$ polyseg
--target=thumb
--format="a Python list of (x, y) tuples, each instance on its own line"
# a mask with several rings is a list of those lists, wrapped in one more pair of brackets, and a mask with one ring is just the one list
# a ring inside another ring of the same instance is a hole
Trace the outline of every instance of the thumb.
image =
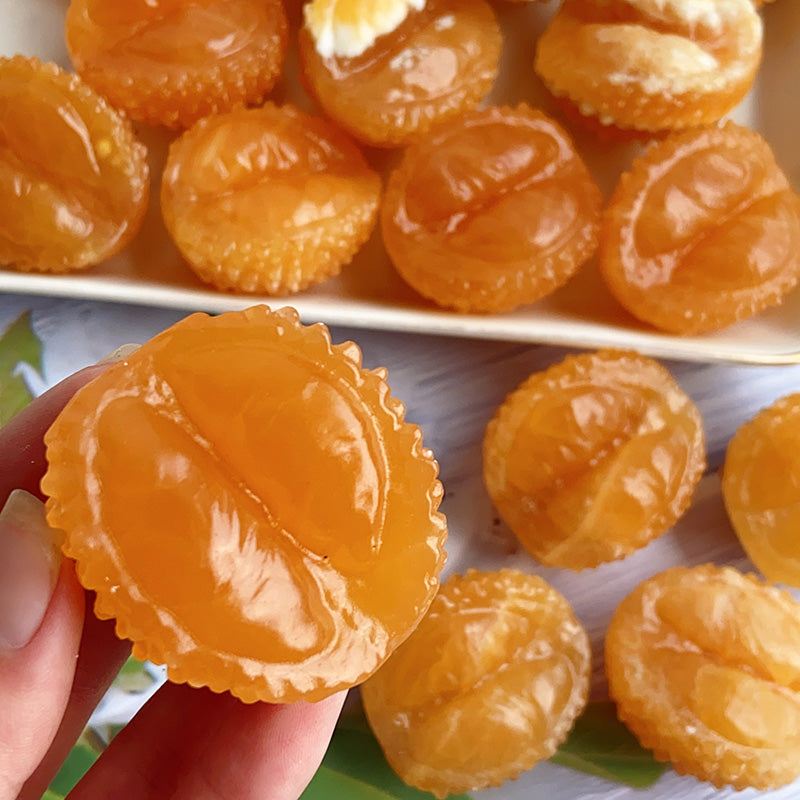
[(45, 518), (44, 505), (32, 495), (17, 489), (9, 497), (0, 514), (0, 708), (4, 709), (0, 717), (0, 800), (12, 800), (45, 754), (57, 730), (69, 698), (75, 670), (84, 616), (84, 594), (75, 577), (72, 564), (62, 558)]

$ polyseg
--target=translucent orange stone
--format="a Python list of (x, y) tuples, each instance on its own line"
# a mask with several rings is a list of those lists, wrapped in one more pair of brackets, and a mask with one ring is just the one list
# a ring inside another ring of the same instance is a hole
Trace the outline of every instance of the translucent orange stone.
[(83, 269), (107, 259), (124, 248), (140, 229), (149, 198), (149, 170), (144, 146), (134, 137), (130, 124), (76, 76), (34, 58), (0, 58), (0, 254), (0, 263), (27, 271), (62, 272)]
[(638, 353), (607, 350), (573, 356), (531, 376), (508, 396), (487, 427), (483, 447), (484, 482), (497, 510), (527, 550), (541, 563), (580, 570), (627, 556), (670, 528), (687, 508), (705, 466), (705, 443), (699, 411), (662, 365)]
[(404, 405), (390, 396), (384, 370), (364, 370), (355, 344), (332, 345), (324, 325), (302, 326), (292, 308), (272, 312), (263, 306), (213, 317), (197, 313), (170, 328), (92, 381), (71, 400), (46, 435), (48, 470), (43, 482), (49, 523), (65, 532), (64, 552), (75, 560), (81, 584), (97, 593), (95, 612), (101, 618), (115, 618), (118, 636), (132, 639), (134, 656), (166, 664), (171, 680), (230, 692), (247, 702), (315, 700), (366, 679), (416, 626), (434, 596), (444, 559), (445, 519), (437, 510), (442, 494), (432, 453), (423, 447), (419, 428), (403, 421)]
[(537, 42), (535, 69), (553, 94), (573, 106), (583, 117), (611, 127), (655, 132), (694, 127), (718, 121), (741, 101), (753, 83), (762, 54), (762, 22), (750, 0), (665, 0), (565, 0)]
[(522, 104), (516, 108), (492, 107), (469, 112), (443, 123), (407, 149), (400, 164), (389, 176), (381, 210), (383, 241), (397, 271), (417, 291), (439, 304), (462, 311), (497, 312), (538, 300), (564, 283), (595, 252), (603, 197), (565, 131), (542, 113)]
[(90, 85), (135, 119), (172, 128), (185, 128), (201, 117), (239, 105), (260, 103), (282, 74), (288, 36), (286, 15), (281, 0), (123, 0), (71, 0), (66, 17), (66, 40), (75, 68)]
[(600, 237), (600, 267), (608, 287), (623, 306), (638, 319), (676, 334), (693, 334), (719, 329), (780, 303), (787, 292), (795, 286), (800, 275), (800, 199), (777, 164), (769, 144), (757, 133), (728, 121), (724, 126), (672, 134), (653, 147), (623, 175), (605, 210)]
[(501, 31), (490, 4), (484, 0), (428, 0), (422, 10), (410, 12), (396, 29), (379, 37), (372, 46), (358, 56), (321, 55), (307, 25), (299, 33), (302, 78), (306, 87), (328, 116), (358, 139), (373, 146), (388, 147), (404, 145), (439, 122), (476, 106), (489, 91), (498, 73), (502, 44)]
[(800, 775), (800, 606), (789, 595), (731, 568), (707, 565), (695, 568), (675, 567), (644, 582), (621, 603), (610, 623), (606, 638), (605, 659), (610, 691), (617, 704), (619, 716), (660, 760), (670, 761), (678, 773), (691, 774), (718, 787), (770, 789), (792, 782)]
[(778, 400), (740, 427), (728, 445), (722, 476), (722, 492), (728, 514), (739, 539), (753, 562), (768, 580), (800, 587), (800, 394), (792, 394)]
[(171, 144), (161, 186), (161, 208), (166, 226), (188, 263), (202, 279), (221, 289), (280, 294), (296, 292), (337, 274), (367, 240), (375, 226), (382, 182), (353, 142), (323, 118), (308, 115), (290, 106), (279, 107), (269, 103), (258, 109), (239, 109), (203, 119)]
[(591, 653), (587, 634), (563, 596), (538, 577), (511, 570), (488, 572), (471, 571), (448, 579), (415, 632), (361, 689), (366, 714), (390, 764), (405, 782), (443, 798), (450, 794), (497, 786), (554, 754), (584, 707), (588, 696)]

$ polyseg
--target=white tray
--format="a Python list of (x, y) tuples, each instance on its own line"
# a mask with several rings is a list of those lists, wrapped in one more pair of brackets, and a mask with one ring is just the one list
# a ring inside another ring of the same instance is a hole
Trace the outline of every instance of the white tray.
[[(23, 274), (0, 269), (0, 291), (121, 302), (185, 310), (223, 311), (266, 301), (274, 306), (292, 304), (304, 319), (367, 328), (562, 345), (586, 348), (606, 346), (634, 348), (655, 356), (686, 360), (771, 364), (800, 363), (800, 291), (793, 292), (782, 306), (714, 334), (695, 337), (674, 337), (644, 328), (622, 311), (606, 290), (591, 264), (555, 295), (515, 312), (493, 316), (463, 315), (437, 309), (417, 296), (394, 272), (377, 235), (337, 279), (289, 298), (268, 298), (222, 293), (209, 289), (194, 277), (169, 240), (154, 201), (141, 235), (126, 252), (82, 274), (62, 276)], [(765, 58), (756, 87), (732, 117), (762, 132), (771, 142), (782, 165), (798, 187), (800, 183), (800, 151), (795, 142), (800, 112), (794, 99), (800, 65), (800, 1), (780, 0), (764, 10), (766, 29)], [(556, 4), (496, 2), (496, 7), (508, 39), (500, 78), (491, 99), (498, 102), (528, 101), (549, 111), (553, 107), (532, 69), (535, 40)], [(66, 0), (0, 0), (0, 54), (31, 53), (70, 67), (62, 33)], [(634, 154), (630, 146), (597, 143), (589, 134), (573, 128), (576, 144), (606, 193)], [(159, 174), (167, 139), (160, 131), (138, 129), (151, 148), (154, 177)], [(310, 105), (290, 76), (278, 92), (279, 99), (290, 99), (310, 109)], [(289, 52), (288, 75), (295, 74), (294, 52)], [(157, 180), (152, 195), (157, 197)]]

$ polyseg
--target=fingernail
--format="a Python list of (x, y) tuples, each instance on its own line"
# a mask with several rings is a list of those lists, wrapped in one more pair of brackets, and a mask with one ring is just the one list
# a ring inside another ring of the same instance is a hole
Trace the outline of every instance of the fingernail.
[(112, 363), (125, 360), (126, 357), (140, 347), (140, 345), (135, 343), (129, 343), (121, 346), (97, 362), (99, 364)]
[(55, 587), (62, 559), (52, 530), (47, 523), (44, 504), (33, 495), (22, 490), (14, 490), (0, 512), (0, 651), (24, 647), (32, 638), (42, 623)]

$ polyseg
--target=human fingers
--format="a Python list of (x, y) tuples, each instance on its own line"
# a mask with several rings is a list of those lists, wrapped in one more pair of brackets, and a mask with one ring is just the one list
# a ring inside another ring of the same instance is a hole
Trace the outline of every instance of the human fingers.
[(84, 592), (86, 608), (76, 667), (70, 695), (59, 726), (44, 756), (20, 792), (18, 800), (39, 800), (61, 766), (85, 727), (92, 712), (97, 706), (130, 654), (130, 643), (115, 636), (113, 622), (97, 619), (91, 611), (94, 601), (94, 594)]
[(299, 703), (280, 705), (261, 703), (245, 704), (228, 694), (218, 694), (184, 685), (167, 684), (159, 690), (118, 736), (70, 795), (70, 800), (98, 800), (128, 796), (145, 800), (297, 800), (319, 765), (329, 742), (345, 696), (344, 691), (317, 703)]
[[(316, 769), (327, 745), (341, 704), (341, 697), (313, 705), (277, 706), (245, 706), (228, 696), (167, 688), (152, 709), (180, 709), (179, 719), (189, 719), (180, 737), (170, 738), (168, 725), (146, 725), (150, 712), (127, 727), (93, 772), (92, 782), (103, 778), (102, 765), (112, 763), (113, 753), (143, 729), (139, 743), (146, 748), (153, 746), (154, 732), (161, 731), (159, 742), (182, 741), (183, 769), (171, 767), (168, 758), (162, 775), (187, 776), (180, 784), (191, 797), (223, 797), (209, 789), (220, 776), (237, 800), (252, 796), (249, 787), (264, 783), (271, 794), (258, 790), (258, 800), (295, 798)], [(121, 662), (120, 648), (126, 647), (113, 638), (109, 624), (97, 622), (92, 615), (86, 615), (79, 668), (64, 721), (42, 766), (26, 785), (20, 798), (38, 798)], [(0, 494), (15, 484), (35, 487), (44, 470), (44, 448), (38, 443), (71, 392), (97, 372), (91, 370), (37, 401), (8, 430), (0, 431), (0, 446), (29, 459), (31, 466), (18, 481), (8, 469), (0, 470)], [(148, 773), (135, 758), (131, 763), (132, 775), (141, 774), (146, 783)], [(191, 700), (180, 701), (180, 691), (189, 691)], [(201, 734), (210, 726), (216, 731), (210, 738)], [(140, 793), (142, 797), (164, 797), (160, 794)], [(179, 691), (174, 703), (170, 700), (173, 691)], [(90, 791), (85, 797), (104, 796)], [(129, 748), (129, 754), (136, 754), (136, 747)], [(123, 767), (116, 777), (126, 774)], [(239, 770), (231, 766), (241, 763)]]
[(77, 372), (47, 391), (18, 413), (0, 429), (0, 504), (4, 502), (13, 489), (22, 489), (41, 497), (39, 483), (46, 469), (45, 447), (43, 440), (44, 434), (68, 400), (75, 392), (104, 369), (106, 365), (94, 365)]
[[(30, 751), (43, 757), (20, 793), (20, 798), (39, 798), (78, 737), (94, 707), (102, 696), (129, 652), (129, 645), (116, 638), (111, 623), (98, 621), (93, 615), (83, 613), (84, 604), (94, 602), (90, 594), (84, 601), (84, 594), (69, 593), (71, 613), (65, 609), (52, 629), (43, 627), (41, 635), (67, 635), (65, 617), (74, 622), (77, 618), (77, 596), (80, 600), (80, 617), (84, 627), (79, 629), (80, 641), (77, 665), (74, 652), (68, 659), (57, 659), (52, 664), (49, 680), (60, 687), (69, 678), (70, 684), (66, 704), (57, 705), (51, 696), (48, 706), (56, 719), (57, 729), (37, 738), (37, 747)], [(74, 374), (35, 400), (0, 429), (0, 502), (5, 502), (13, 490), (20, 488), (39, 495), (39, 483), (46, 468), (44, 434), (73, 393), (106, 367), (98, 364)], [(70, 568), (68, 581), (74, 590), (76, 586), (74, 574)], [(11, 669), (10, 662), (0, 662), (0, 673)], [(18, 610), (4, 616), (8, 619), (18, 619)], [(0, 693), (0, 708), (6, 709), (5, 696)], [(21, 597), (18, 591), (10, 593), (12, 597)], [(53, 603), (60, 597), (57, 591), (53, 596)], [(48, 697), (46, 692), (40, 695), (43, 701)], [(51, 543), (55, 537), (49, 533)]]
[(84, 617), (84, 594), (75, 577), (72, 565), (60, 556), (46, 521), (42, 502), (24, 491), (12, 492), (0, 515), (0, 709), (0, 800), (17, 798), (23, 784), (34, 771), (56, 733), (70, 698)]

